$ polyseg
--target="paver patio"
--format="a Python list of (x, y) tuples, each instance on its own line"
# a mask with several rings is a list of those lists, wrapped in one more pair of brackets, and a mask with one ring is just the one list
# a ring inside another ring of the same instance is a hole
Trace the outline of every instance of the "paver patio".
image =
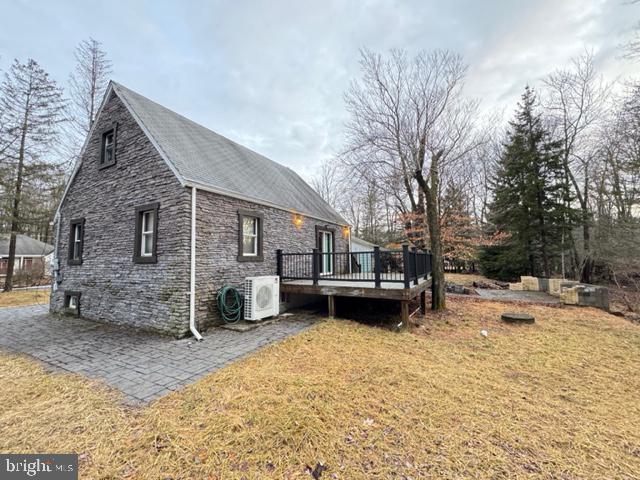
[(145, 332), (68, 317), (59, 317), (49, 314), (47, 304), (23, 307), (0, 308), (0, 348), (10, 352), (27, 354), (47, 364), (55, 369), (76, 373), (104, 381), (109, 385), (122, 391), (128, 400), (135, 403), (148, 402), (190, 383), (266, 345), (283, 339), (307, 328), (320, 319), (310, 313), (298, 313), (249, 331), (240, 332), (217, 328), (204, 332), (204, 341), (198, 342), (191, 338), (177, 340)]

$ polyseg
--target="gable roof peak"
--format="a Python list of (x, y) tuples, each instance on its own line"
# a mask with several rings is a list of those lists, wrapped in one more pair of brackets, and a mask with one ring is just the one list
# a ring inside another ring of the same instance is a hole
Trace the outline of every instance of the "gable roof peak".
[(346, 225), (346, 221), (314, 190), (294, 171), (187, 118), (112, 80), (109, 85), (125, 105), (183, 185), (194, 184), (228, 196), (237, 196), (256, 203), (260, 203), (309, 216), (325, 221)]

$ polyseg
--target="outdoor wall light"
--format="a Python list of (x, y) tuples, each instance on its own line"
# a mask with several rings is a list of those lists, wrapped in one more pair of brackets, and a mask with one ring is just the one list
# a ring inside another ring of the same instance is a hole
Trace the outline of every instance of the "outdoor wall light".
[(303, 223), (303, 219), (301, 215), (295, 214), (294, 214), (293, 218), (293, 222), (296, 228), (299, 229), (301, 228)]
[(348, 238), (349, 236), (350, 230), (349, 226), (344, 226), (342, 230), (343, 236), (344, 238)]

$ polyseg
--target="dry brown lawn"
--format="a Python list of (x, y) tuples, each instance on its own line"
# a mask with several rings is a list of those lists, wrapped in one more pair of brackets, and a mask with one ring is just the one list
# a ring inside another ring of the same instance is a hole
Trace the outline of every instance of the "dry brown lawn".
[[(82, 478), (181, 479), (310, 478), (307, 469), (323, 462), (328, 468), (320, 478), (359, 479), (384, 478), (494, 478), (630, 479), (640, 477), (640, 378), (640, 326), (597, 310), (504, 304), (468, 299), (450, 300), (451, 311), (425, 320), (412, 334), (398, 334), (341, 320), (326, 322), (207, 377), (193, 385), (139, 409), (122, 406), (116, 393), (81, 377), (48, 373), (30, 359), (0, 355), (0, 452), (79, 452)], [(506, 326), (495, 320), (504, 309), (531, 311), (538, 319), (532, 326)], [(490, 333), (485, 340), (478, 332), (483, 328)]]
[(45, 304), (49, 302), (50, 290), (48, 289), (33, 289), (31, 290), (16, 290), (9, 292), (0, 292), (0, 307), (22, 306), (36, 304)]

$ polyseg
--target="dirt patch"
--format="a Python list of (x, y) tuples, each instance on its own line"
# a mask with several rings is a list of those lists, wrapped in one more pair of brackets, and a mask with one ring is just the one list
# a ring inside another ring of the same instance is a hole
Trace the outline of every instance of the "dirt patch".
[(458, 285), (469, 287), (473, 287), (474, 283), (491, 282), (493, 281), (479, 274), (467, 274), (449, 273), (445, 273), (445, 280), (448, 282), (454, 283)]

